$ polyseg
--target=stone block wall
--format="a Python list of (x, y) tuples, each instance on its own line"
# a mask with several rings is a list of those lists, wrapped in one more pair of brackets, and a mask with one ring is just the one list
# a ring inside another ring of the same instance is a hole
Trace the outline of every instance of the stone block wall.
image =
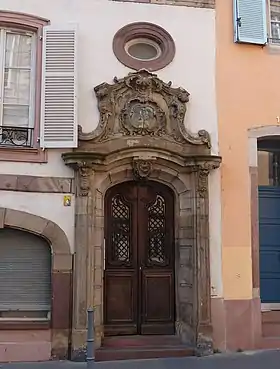
[(163, 5), (186, 6), (188, 7), (207, 8), (215, 8), (215, 0), (112, 0), (112, 1), (140, 3), (147, 3)]

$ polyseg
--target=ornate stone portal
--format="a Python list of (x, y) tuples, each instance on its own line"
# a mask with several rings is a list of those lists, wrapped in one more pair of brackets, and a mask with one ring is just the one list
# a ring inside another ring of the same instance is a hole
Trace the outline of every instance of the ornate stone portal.
[(75, 169), (77, 187), (76, 210), (76, 248), (74, 290), (73, 333), (73, 350), (79, 349), (85, 341), (86, 325), (86, 308), (95, 305), (95, 325), (98, 345), (100, 345), (103, 333), (103, 280), (104, 258), (104, 196), (107, 189), (115, 184), (130, 180), (149, 180), (158, 181), (167, 185), (174, 190), (176, 201), (175, 209), (176, 301), (176, 330), (184, 343), (196, 345), (203, 351), (203, 347), (208, 350), (211, 342), (210, 283), (208, 220), (208, 175), (211, 170), (219, 167), (222, 158), (211, 155), (211, 147), (209, 134), (203, 130), (192, 136), (185, 127), (184, 122), (189, 93), (181, 88), (171, 88), (171, 82), (166, 83), (144, 69), (120, 79), (115, 78), (113, 84), (103, 83), (95, 88), (100, 114), (100, 119), (97, 129), (90, 133), (79, 132), (79, 149), (61, 155), (65, 163)]

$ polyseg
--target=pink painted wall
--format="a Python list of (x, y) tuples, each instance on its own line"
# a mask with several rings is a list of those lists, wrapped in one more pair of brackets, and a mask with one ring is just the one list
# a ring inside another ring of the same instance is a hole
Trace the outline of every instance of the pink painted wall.
[(20, 331), (14, 331), (0, 331), (0, 362), (21, 361), (45, 361), (51, 359), (51, 330), (39, 330), (34, 331), (30, 330)]

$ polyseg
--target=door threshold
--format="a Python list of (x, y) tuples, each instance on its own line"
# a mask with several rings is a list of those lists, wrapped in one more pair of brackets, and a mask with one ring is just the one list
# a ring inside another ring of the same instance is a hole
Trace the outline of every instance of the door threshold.
[(195, 352), (194, 348), (182, 344), (180, 337), (173, 335), (157, 336), (159, 335), (139, 336), (133, 335), (135, 336), (125, 336), (105, 337), (102, 344), (102, 347), (96, 351), (96, 361), (130, 360), (143, 359), (149, 359), (173, 357), (180, 357), (193, 356)]

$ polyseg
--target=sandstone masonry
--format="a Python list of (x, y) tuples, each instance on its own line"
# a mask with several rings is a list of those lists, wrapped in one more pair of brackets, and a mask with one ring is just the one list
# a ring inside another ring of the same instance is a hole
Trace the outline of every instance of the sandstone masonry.
[(215, 0), (111, 0), (113, 1), (126, 2), (143, 3), (147, 3), (163, 5), (185, 6), (189, 7), (206, 8), (215, 8)]

